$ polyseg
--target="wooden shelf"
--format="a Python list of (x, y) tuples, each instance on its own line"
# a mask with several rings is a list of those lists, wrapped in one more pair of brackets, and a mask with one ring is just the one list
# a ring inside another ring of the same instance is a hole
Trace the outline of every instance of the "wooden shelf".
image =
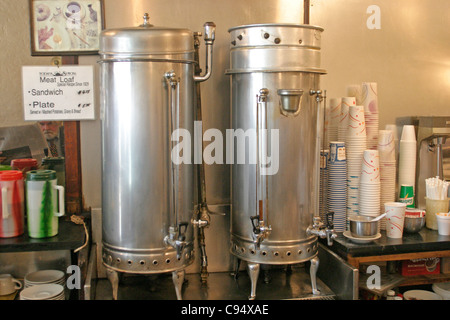
[(427, 275), (407, 276), (403, 276), (404, 280), (398, 285), (400, 286), (404, 286), (423, 285), (435, 283), (444, 282), (450, 281), (450, 274), (435, 274), (433, 275)]

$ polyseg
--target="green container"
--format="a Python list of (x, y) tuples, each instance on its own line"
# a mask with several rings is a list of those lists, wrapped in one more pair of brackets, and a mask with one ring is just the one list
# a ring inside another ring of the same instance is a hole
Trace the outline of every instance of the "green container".
[(410, 208), (415, 208), (414, 193), (414, 187), (410, 185), (402, 185), (400, 189), (399, 200), (399, 202), (404, 203), (406, 203), (407, 206), (405, 207)]
[(57, 184), (65, 187), (65, 158), (63, 157), (45, 157), (42, 161), (42, 166), (41, 164), (42, 169), (50, 170), (54, 170), (56, 173), (57, 180)]
[(11, 170), (12, 170), (11, 166), (7, 165), (0, 165), (0, 171)]
[(57, 185), (56, 172), (53, 170), (32, 170), (27, 172), (26, 177), (26, 205), (27, 215), (28, 235), (32, 238), (45, 238), (55, 236), (58, 232), (58, 217), (63, 216), (65, 212), (64, 187)]

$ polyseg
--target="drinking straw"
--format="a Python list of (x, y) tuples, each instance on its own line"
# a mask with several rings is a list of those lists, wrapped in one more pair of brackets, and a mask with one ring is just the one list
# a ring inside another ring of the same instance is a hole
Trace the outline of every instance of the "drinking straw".
[(439, 177), (431, 178), (425, 179), (426, 185), (426, 194), (427, 198), (437, 200), (442, 200), (447, 199), (448, 190), (449, 182), (439, 179)]

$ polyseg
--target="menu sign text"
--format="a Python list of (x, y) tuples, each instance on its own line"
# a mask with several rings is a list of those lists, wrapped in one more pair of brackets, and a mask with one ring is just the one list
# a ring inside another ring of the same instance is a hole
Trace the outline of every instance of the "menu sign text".
[(95, 118), (94, 103), (93, 66), (62, 66), (58, 67), (50, 66), (23, 66), (22, 70), (24, 117), (25, 120), (43, 121), (48, 120), (91, 120)]

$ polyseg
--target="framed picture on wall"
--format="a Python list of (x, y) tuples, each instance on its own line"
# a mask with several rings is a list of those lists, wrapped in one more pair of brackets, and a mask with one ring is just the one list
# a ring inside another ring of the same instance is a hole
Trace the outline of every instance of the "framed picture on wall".
[(98, 54), (100, 34), (104, 27), (104, 21), (103, 0), (79, 0), (75, 1), (63, 0), (29, 0), (30, 16), (31, 46), (31, 56), (59, 55), (90, 55)]

